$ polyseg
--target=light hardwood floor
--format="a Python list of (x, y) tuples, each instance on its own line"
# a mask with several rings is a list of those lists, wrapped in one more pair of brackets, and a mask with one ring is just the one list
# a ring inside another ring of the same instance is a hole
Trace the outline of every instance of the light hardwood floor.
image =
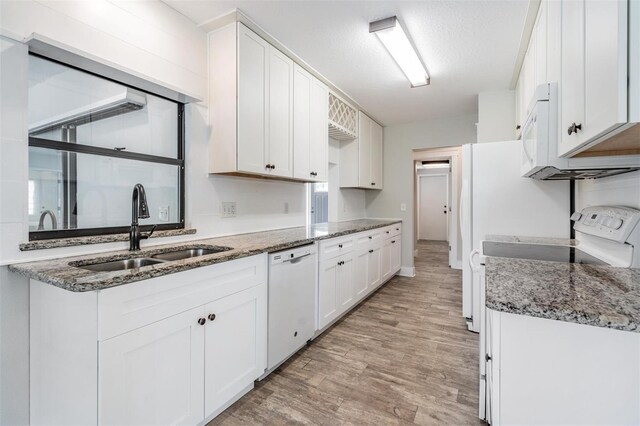
[(209, 425), (286, 424), (320, 424), (327, 425), (350, 424), (375, 425), (413, 424), (424, 425), (438, 424), (467, 425), (484, 424), (477, 418), (478, 396), (478, 336), (468, 331), (461, 315), (461, 273), (447, 267), (447, 243), (419, 241), (415, 278), (395, 277), (307, 347), (294, 356), (213, 421)]

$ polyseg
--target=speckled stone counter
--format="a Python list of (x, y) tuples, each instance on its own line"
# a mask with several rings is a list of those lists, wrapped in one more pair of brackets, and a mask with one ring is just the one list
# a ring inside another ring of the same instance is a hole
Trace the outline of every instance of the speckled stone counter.
[(640, 269), (618, 268), (606, 266), (492, 257), (487, 257), (485, 262), (486, 290), (486, 307), (498, 311), (628, 331), (640, 332)]
[[(97, 244), (125, 241), (129, 239), (129, 233), (121, 233), (119, 234), (111, 234), (71, 238), (36, 240), (20, 244), (19, 249), (22, 251), (27, 251), (47, 249)], [(172, 237), (173, 236), (191, 235), (196, 233), (196, 229), (188, 228), (187, 229), (161, 230), (153, 232), (150, 238)], [(149, 226), (143, 226), (140, 231), (148, 232)]]
[[(382, 227), (402, 222), (398, 220), (384, 220), (363, 219), (316, 225), (206, 239), (180, 243), (155, 246), (133, 253), (126, 250), (10, 265), (9, 269), (33, 279), (48, 283), (70, 291), (79, 292), (98, 290), (218, 263), (266, 252), (273, 252), (298, 246), (318, 240), (335, 237)], [(147, 266), (139, 268), (113, 272), (97, 272), (79, 268), (77, 266), (125, 259), (135, 257), (148, 257), (155, 254), (178, 250), (182, 248), (206, 248), (213, 246), (220, 246), (233, 248), (225, 252)]]

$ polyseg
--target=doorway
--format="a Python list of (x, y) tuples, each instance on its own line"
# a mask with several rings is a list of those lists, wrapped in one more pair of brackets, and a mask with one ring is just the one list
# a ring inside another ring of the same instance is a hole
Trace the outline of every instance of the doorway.
[(313, 224), (324, 223), (328, 222), (328, 184), (326, 181), (321, 183), (316, 183), (308, 184), (308, 201), (309, 211), (308, 223)]
[(422, 240), (445, 241), (449, 240), (448, 232), (449, 184), (449, 175), (442, 173), (431, 173), (419, 175), (418, 208), (419, 213), (418, 228), (418, 239)]

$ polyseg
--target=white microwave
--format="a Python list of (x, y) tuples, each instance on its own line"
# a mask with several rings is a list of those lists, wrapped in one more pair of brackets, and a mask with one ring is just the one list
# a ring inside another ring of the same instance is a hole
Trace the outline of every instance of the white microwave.
[(558, 156), (558, 100), (556, 83), (548, 83), (537, 87), (528, 110), (528, 116), (523, 127), (521, 135), (522, 150), (521, 155), (521, 171), (523, 176), (541, 180), (569, 180), (607, 177), (640, 169), (640, 156), (615, 156), (564, 158)]

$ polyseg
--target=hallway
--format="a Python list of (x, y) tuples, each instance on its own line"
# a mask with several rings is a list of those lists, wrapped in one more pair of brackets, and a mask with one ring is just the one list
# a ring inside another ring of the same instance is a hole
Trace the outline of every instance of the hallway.
[(211, 425), (281, 424), (290, 423), (335, 425), (340, 424), (416, 424), (420, 425), (443, 424), (467, 425), (484, 424), (477, 418), (478, 404), (478, 335), (468, 331), (461, 315), (461, 272), (448, 267), (447, 243), (419, 241), (415, 278), (395, 277), (329, 330), (292, 358), (214, 420)]

